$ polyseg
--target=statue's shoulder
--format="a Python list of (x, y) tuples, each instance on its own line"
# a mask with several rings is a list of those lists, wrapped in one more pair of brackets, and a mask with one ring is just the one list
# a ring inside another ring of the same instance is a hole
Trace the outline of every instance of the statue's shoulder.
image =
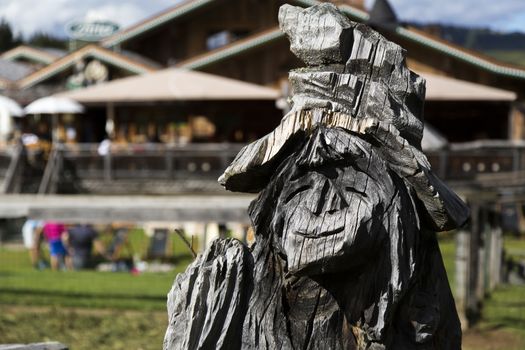
[(164, 341), (164, 349), (224, 349), (239, 348), (242, 335), (242, 328), (243, 320), (247, 310), (248, 300), (252, 285), (253, 258), (248, 248), (238, 240), (232, 239), (217, 240), (189, 266), (185, 272), (178, 275), (168, 295), (169, 324)]

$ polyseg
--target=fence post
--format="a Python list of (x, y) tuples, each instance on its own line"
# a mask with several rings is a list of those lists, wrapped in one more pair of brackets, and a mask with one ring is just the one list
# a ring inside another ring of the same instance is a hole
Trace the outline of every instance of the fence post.
[(491, 231), (489, 217), (489, 210), (484, 204), (480, 209), (480, 219), (479, 252), (479, 271), (478, 269), (479, 276), (477, 290), (477, 296), (480, 303), (485, 297), (488, 293), (489, 287), (489, 276), (490, 246), (490, 237)]
[(469, 278), (469, 266), (470, 244), (470, 233), (465, 230), (459, 230), (456, 234), (455, 238), (456, 242), (455, 263), (455, 298), (456, 306), (461, 323), (462, 329), (466, 329), (468, 325), (468, 321), (466, 313), (467, 307), (467, 298)]
[(54, 161), (53, 171), (51, 175), (51, 179), (50, 188), (48, 193), (57, 193), (58, 185), (59, 182), (61, 181), (60, 176), (62, 174), (63, 168), (63, 162), (64, 148), (61, 144), (57, 144), (56, 149), (56, 157)]
[(502, 229), (498, 217), (497, 212), (495, 212), (492, 218), (491, 223), (492, 223), (491, 227), (490, 248), (491, 248), (489, 269), (490, 269), (490, 280), (489, 287), (490, 291), (493, 291), (501, 281), (502, 258), (503, 250), (503, 240)]
[(167, 179), (172, 179), (173, 177), (174, 163), (174, 155), (171, 147), (167, 147), (165, 153), (166, 171), (166, 175)]
[(516, 147), (515, 146), (512, 150), (513, 158), (513, 172), (515, 173), (519, 172), (520, 168), (520, 150)]
[(111, 147), (109, 147), (108, 151), (104, 156), (104, 160), (103, 158), (104, 164), (104, 179), (106, 182), (110, 182), (113, 178), (112, 169), (112, 160)]
[(479, 203), (471, 203), (471, 227), (469, 244), (468, 279), (466, 298), (466, 316), (470, 325), (474, 324), (479, 317), (480, 311), (480, 301), (477, 293), (479, 281), (479, 266), (480, 268), (479, 259), (479, 251), (481, 231), (482, 229), (480, 213), (481, 209)]

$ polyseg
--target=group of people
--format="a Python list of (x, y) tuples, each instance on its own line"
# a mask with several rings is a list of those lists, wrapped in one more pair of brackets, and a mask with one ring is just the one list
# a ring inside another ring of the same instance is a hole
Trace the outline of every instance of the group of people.
[(36, 268), (45, 268), (46, 266), (42, 247), (44, 242), (47, 243), (49, 254), (49, 264), (52, 270), (66, 269), (67, 270), (76, 270), (94, 268), (96, 263), (104, 260), (116, 263), (119, 258), (121, 248), (128, 244), (127, 239), (127, 229), (118, 229), (115, 231), (112, 227), (108, 227), (103, 231), (110, 232), (113, 237), (108, 247), (105, 246), (99, 236), (98, 232), (93, 225), (87, 224), (80, 224), (66, 225), (63, 223), (55, 221), (49, 221), (45, 222), (33, 220), (27, 220), (22, 229), (24, 244), (29, 251), (32, 264)]

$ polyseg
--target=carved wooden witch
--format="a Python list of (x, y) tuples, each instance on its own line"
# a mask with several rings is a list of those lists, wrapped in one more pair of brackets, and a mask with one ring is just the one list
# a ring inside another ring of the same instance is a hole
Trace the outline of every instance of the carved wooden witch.
[(406, 67), (404, 50), (365, 25), (353, 23), (332, 5), (323, 4), (306, 9), (284, 5), (279, 12), (280, 25), (291, 41), (291, 49), (308, 67), (290, 72), (293, 109), (273, 132), (243, 149), (219, 180), (230, 191), (261, 192), (248, 209), (256, 235), (256, 243), (250, 249), (237, 240), (217, 240), (189, 266), (186, 272), (178, 275), (168, 296), (169, 322), (163, 349), (461, 349), (461, 330), (436, 238), (436, 232), (454, 228), (464, 223), (469, 214), (465, 204), (433, 174), (420, 146), (423, 128), (422, 114), (425, 88), (425, 81)]

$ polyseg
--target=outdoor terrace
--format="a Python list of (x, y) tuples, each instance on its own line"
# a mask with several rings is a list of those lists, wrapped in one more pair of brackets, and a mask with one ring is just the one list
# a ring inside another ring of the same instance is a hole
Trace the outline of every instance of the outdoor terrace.
[[(78, 192), (99, 193), (110, 190), (123, 193), (147, 192), (168, 193), (225, 192), (215, 181), (242, 148), (242, 144), (221, 143), (179, 145), (145, 144), (112, 145), (102, 150), (99, 144), (62, 145), (53, 149), (38, 193), (56, 193), (63, 181), (78, 181)], [(525, 142), (499, 141), (478, 141), (473, 143), (452, 144), (446, 149), (426, 152), (435, 173), (443, 180), (460, 189), (474, 187), (489, 188), (495, 186), (525, 187)], [(138, 185), (146, 180), (151, 183), (150, 188)], [(69, 180), (65, 178), (68, 168), (71, 174)], [(133, 182), (139, 187), (129, 187)], [(155, 183), (161, 189), (156, 192)]]

